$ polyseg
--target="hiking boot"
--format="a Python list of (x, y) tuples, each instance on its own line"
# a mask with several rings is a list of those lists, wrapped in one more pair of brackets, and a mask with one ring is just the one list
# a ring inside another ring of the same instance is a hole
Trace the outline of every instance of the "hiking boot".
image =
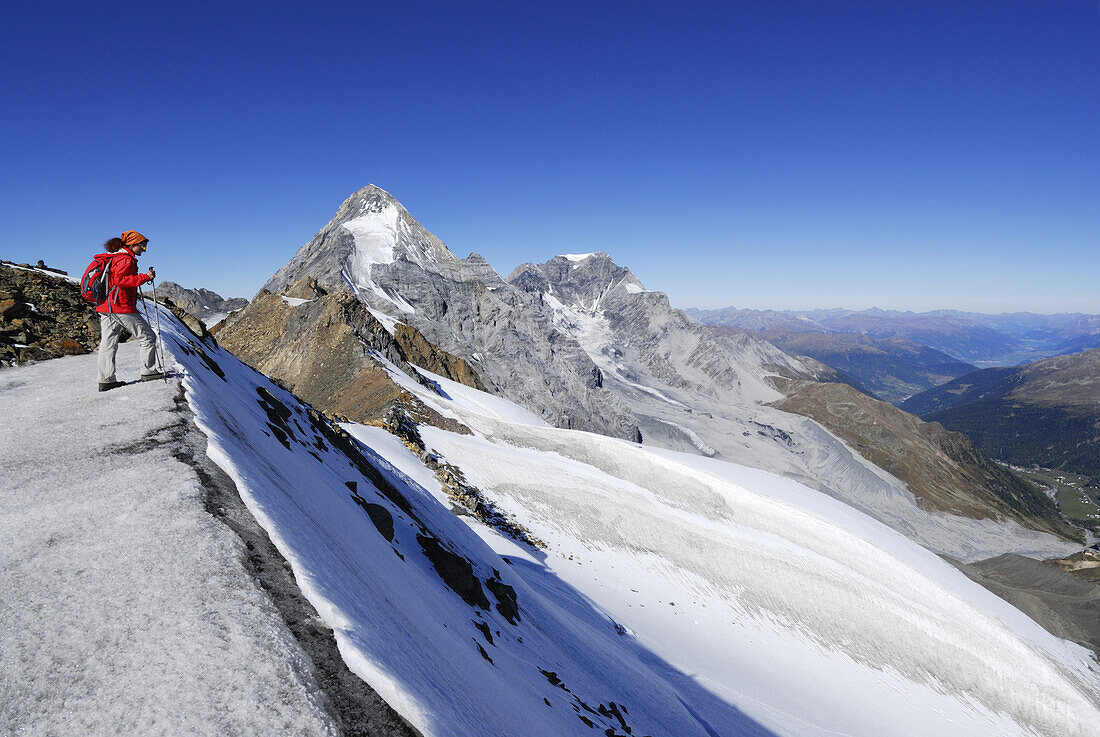
[(164, 372), (154, 372), (156, 373), (143, 374), (139, 377), (141, 381), (151, 381), (165, 379), (171, 374)]
[(124, 386), (126, 382), (116, 381), (112, 381), (110, 382), (100, 382), (98, 385), (98, 391), (103, 392), (119, 387)]

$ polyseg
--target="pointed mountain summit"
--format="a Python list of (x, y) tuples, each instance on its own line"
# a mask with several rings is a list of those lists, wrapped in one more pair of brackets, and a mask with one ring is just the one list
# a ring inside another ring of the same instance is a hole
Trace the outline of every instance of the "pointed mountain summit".
[(452, 264), (459, 261), (440, 240), (421, 226), (395, 198), (383, 189), (371, 184), (354, 193), (344, 201), (330, 222), (299, 250), (291, 260), (274, 274), (263, 288), (271, 292), (283, 292), (305, 276), (313, 277), (323, 288), (335, 288), (347, 283), (354, 288), (372, 290), (374, 286), (371, 275), (374, 266), (407, 260), (425, 268), (433, 264)]

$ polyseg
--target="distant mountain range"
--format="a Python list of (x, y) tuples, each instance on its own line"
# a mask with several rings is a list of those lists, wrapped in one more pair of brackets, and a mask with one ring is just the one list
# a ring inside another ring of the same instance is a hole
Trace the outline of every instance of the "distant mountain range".
[(1100, 346), (1100, 315), (1015, 313), (987, 314), (949, 310), (940, 310), (921, 313), (894, 311), (875, 308), (859, 311), (832, 309), (801, 311), (750, 310), (729, 307), (715, 310), (686, 309), (686, 313), (707, 324), (728, 326), (747, 330), (804, 333), (855, 333), (878, 339), (900, 338), (940, 351), (960, 362), (986, 367), (997, 365), (1011, 365)]
[(860, 311), (825, 309), (801, 312), (728, 308), (717, 310), (688, 309), (684, 311), (722, 334), (742, 332), (770, 342), (792, 355), (810, 357), (840, 372), (850, 384), (898, 406), (910, 397), (983, 368), (1031, 363), (1056, 355), (1065, 355), (1100, 347), (1100, 315), (1011, 313), (993, 315), (947, 310), (918, 313), (872, 309)]
[[(780, 328), (752, 332), (753, 337), (766, 340), (794, 356), (808, 356), (838, 371), (844, 378), (839, 380), (883, 400), (896, 404), (915, 394), (977, 370), (976, 366), (958, 361), (947, 354), (903, 338), (876, 339), (861, 333), (794, 332)], [(740, 328), (712, 324), (711, 329), (722, 335), (745, 331)]]
[(233, 298), (227, 299), (212, 291), (203, 288), (189, 289), (167, 280), (157, 286), (157, 297), (169, 299), (180, 308), (212, 327), (223, 320), (231, 313), (241, 309), (249, 303), (246, 298)]

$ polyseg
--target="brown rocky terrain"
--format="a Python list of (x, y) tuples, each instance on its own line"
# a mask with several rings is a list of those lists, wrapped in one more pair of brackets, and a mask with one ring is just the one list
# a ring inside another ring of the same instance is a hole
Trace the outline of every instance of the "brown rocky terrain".
[(1044, 562), (1066, 572), (1071, 573), (1092, 582), (1100, 584), (1100, 551), (1095, 547), (1083, 550), (1061, 559), (1051, 559)]
[(397, 323), (395, 327), (393, 336), (406, 359), (411, 363), (434, 373), (483, 391), (488, 391), (479, 376), (465, 360), (439, 348), (430, 342), (415, 328), (403, 323)]
[(0, 261), (0, 366), (90, 352), (98, 347), (100, 336), (99, 322), (94, 306), (81, 297), (77, 284), (66, 278), (65, 273), (46, 267), (41, 260), (37, 266)]
[(846, 385), (831, 383), (792, 382), (785, 387), (788, 397), (772, 404), (781, 409), (812, 418), (840, 437), (868, 460), (905, 482), (926, 508), (978, 518), (1002, 517), (1012, 519), (1027, 527), (1075, 539), (1078, 533), (1064, 521), (1054, 503), (1045, 495), (1029, 487), (988, 458), (964, 434), (947, 430), (939, 424), (926, 422), (887, 403), (867, 396)]
[(484, 388), (478, 375), (465, 361), (435, 347), (413, 329), (402, 325), (395, 338), (354, 295), (346, 292), (329, 292), (307, 277), (297, 283), (283, 295), (262, 291), (247, 307), (231, 316), (218, 334), (218, 342), (252, 367), (277, 380), (309, 404), (330, 415), (363, 423), (378, 422), (396, 406), (415, 421), (456, 429), (459, 423), (439, 415), (396, 384), (373, 354), (380, 354), (418, 381), (424, 383), (410, 364), (415, 363), (426, 369), (476, 388)]

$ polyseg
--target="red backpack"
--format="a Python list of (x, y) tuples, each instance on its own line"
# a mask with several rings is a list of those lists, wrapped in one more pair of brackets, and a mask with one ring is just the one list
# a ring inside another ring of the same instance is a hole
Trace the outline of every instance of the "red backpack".
[(99, 254), (86, 268), (80, 282), (80, 292), (84, 298), (98, 306), (107, 300), (109, 289), (108, 283), (110, 267), (112, 260), (112, 254)]

